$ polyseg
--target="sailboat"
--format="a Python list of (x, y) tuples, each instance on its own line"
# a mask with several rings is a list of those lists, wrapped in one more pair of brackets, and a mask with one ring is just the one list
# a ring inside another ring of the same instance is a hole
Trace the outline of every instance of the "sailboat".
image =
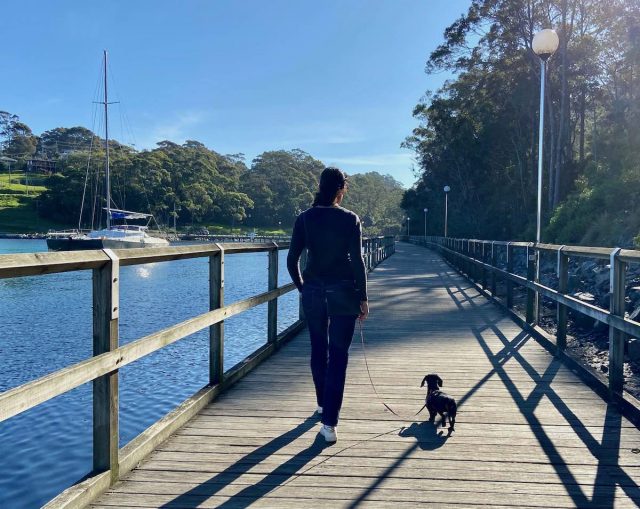
[[(106, 217), (106, 228), (83, 233), (78, 230), (68, 231), (49, 232), (46, 239), (48, 248), (55, 251), (64, 250), (82, 250), (110, 248), (114, 249), (148, 247), (160, 247), (169, 245), (168, 240), (158, 237), (153, 237), (147, 233), (149, 221), (154, 217), (150, 214), (111, 208), (111, 198), (109, 160), (108, 110), (107, 67), (107, 51), (104, 50), (104, 100), (99, 103), (104, 105), (105, 125), (105, 147), (106, 157), (105, 161)], [(116, 220), (147, 220), (147, 225), (115, 224)]]

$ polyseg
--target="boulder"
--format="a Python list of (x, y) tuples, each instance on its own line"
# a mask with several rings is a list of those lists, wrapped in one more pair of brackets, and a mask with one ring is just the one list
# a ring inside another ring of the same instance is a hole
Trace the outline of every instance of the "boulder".
[(597, 267), (597, 263), (592, 261), (586, 261), (579, 265), (578, 271), (583, 274), (586, 274), (593, 270), (593, 269)]
[(640, 340), (635, 338), (630, 338), (627, 343), (627, 354), (628, 358), (632, 361), (636, 361), (640, 360)]
[(609, 283), (610, 275), (609, 271), (605, 270), (600, 270), (602, 271), (596, 273), (594, 283), (596, 288), (600, 291), (607, 291), (609, 288)]
[[(576, 325), (585, 328), (591, 327), (595, 326), (593, 318), (592, 318), (585, 314), (574, 311), (572, 311), (571, 314)], [(573, 296), (582, 302), (593, 305), (595, 304), (595, 298), (593, 294), (586, 292), (578, 292), (573, 294)]]
[(570, 274), (568, 275), (567, 288), (569, 293), (575, 292), (575, 290), (579, 287), (580, 283), (580, 277), (576, 274)]

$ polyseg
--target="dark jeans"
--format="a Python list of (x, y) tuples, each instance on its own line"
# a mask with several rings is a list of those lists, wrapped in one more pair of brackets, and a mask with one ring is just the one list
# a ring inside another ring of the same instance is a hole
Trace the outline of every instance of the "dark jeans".
[(311, 342), (311, 370), (316, 392), (317, 404), (323, 408), (322, 423), (331, 426), (337, 425), (340, 409), (342, 405), (348, 359), (348, 353), (352, 340), (355, 327), (356, 316), (328, 316), (325, 291), (335, 287), (341, 283), (327, 284), (305, 282), (302, 291), (302, 303), (309, 330)]

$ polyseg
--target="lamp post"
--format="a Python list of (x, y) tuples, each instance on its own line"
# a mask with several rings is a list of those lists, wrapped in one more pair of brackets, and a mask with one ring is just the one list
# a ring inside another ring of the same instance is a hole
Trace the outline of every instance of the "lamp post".
[(424, 212), (424, 233), (425, 239), (426, 241), (427, 231), (427, 216), (428, 208), (424, 208), (423, 210)]
[[(543, 29), (534, 36), (532, 43), (532, 48), (535, 54), (539, 57), (541, 66), (540, 96), (539, 119), (538, 169), (537, 212), (536, 245), (541, 243), (542, 182), (543, 162), (544, 134), (545, 94), (546, 68), (546, 61), (557, 51), (559, 44), (559, 38), (556, 32), (551, 29)], [(534, 305), (535, 313), (535, 322), (538, 323), (540, 312), (540, 302), (539, 293), (535, 291), (535, 301)], [(539, 283), (540, 277), (540, 251), (536, 249), (536, 262), (535, 281)]]
[(542, 182), (543, 160), (544, 134), (545, 91), (546, 67), (546, 62), (555, 52), (559, 45), (559, 39), (557, 33), (551, 29), (544, 29), (536, 34), (532, 42), (532, 48), (535, 54), (539, 57), (541, 66), (540, 99), (539, 124), (538, 163), (538, 185), (537, 208), (537, 218), (536, 241), (539, 245), (541, 241), (541, 220), (542, 198)]
[(445, 196), (445, 222), (444, 235), (446, 239), (448, 236), (448, 194), (451, 190), (450, 186), (446, 185), (444, 188)]
[(409, 238), (410, 234), (410, 217), (407, 217), (407, 235)]

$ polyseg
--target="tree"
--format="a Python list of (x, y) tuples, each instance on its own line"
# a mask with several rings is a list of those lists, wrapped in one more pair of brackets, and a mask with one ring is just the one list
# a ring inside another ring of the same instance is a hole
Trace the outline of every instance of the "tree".
[(0, 111), (0, 147), (5, 156), (23, 160), (31, 157), (35, 153), (37, 142), (37, 138), (32, 132), (28, 125), (20, 121), (18, 116), (4, 111)]
[[(544, 158), (546, 203), (543, 224), (569, 203), (576, 203), (575, 194), (584, 195), (585, 180), (593, 189), (595, 174), (614, 180), (637, 166), (638, 128), (638, 40), (640, 36), (640, 4), (629, 0), (473, 0), (467, 13), (445, 30), (443, 43), (431, 54), (426, 66), (427, 72), (450, 71), (456, 76), (435, 93), (427, 94), (413, 111), (420, 124), (404, 144), (416, 150), (421, 169), (420, 181), (405, 196), (404, 205), (412, 217), (424, 206), (441, 210), (443, 198), (442, 187), (450, 184), (450, 230), (454, 235), (504, 239), (532, 239), (535, 225), (539, 63), (530, 46), (534, 34), (541, 28), (555, 27), (560, 37), (560, 49), (548, 63), (546, 142)], [(547, 235), (566, 230), (558, 226), (563, 220), (555, 219)]]
[(280, 224), (285, 227), (292, 226), (297, 214), (310, 206), (313, 200), (313, 194), (317, 188), (319, 177), (324, 167), (322, 163), (303, 151), (297, 149), (290, 151), (274, 151), (264, 152), (253, 160), (251, 168), (242, 175), (242, 191), (248, 195), (255, 205), (248, 224), (259, 226), (268, 226)]

